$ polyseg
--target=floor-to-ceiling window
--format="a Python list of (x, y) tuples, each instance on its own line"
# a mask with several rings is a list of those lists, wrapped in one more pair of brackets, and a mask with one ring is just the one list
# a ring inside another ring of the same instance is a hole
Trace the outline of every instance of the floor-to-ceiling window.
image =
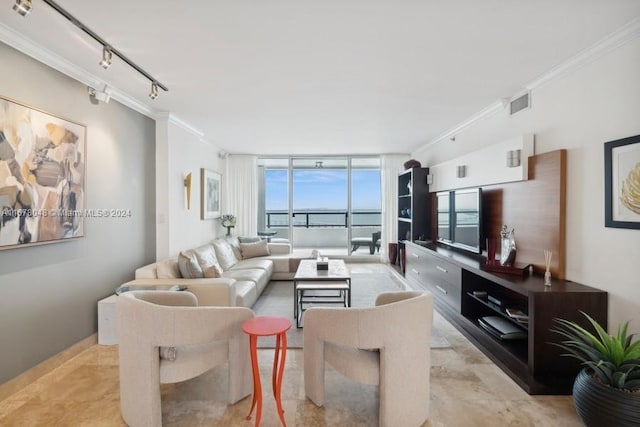
[[(317, 249), (328, 255), (369, 255), (377, 250), (376, 242), (381, 226), (380, 162), (378, 157), (327, 157), (262, 158), (258, 161), (260, 186), (259, 211), (259, 230), (268, 234), (276, 233), (272, 238), (288, 238), (296, 249)], [(365, 240), (371, 239), (371, 245)]]

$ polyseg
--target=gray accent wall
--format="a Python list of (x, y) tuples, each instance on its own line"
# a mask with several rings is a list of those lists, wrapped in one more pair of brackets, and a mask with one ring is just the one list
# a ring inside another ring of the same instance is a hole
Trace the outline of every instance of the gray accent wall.
[(58, 243), (4, 250), (0, 251), (0, 385), (89, 336), (97, 331), (97, 301), (113, 293), (118, 285), (133, 278), (135, 268), (154, 261), (155, 257), (155, 121), (112, 100), (109, 104), (93, 105), (89, 99), (86, 86), (42, 64), (0, 42), (0, 95), (87, 126), (86, 177), (86, 207), (97, 209), (131, 209), (131, 218), (85, 218), (85, 238)]

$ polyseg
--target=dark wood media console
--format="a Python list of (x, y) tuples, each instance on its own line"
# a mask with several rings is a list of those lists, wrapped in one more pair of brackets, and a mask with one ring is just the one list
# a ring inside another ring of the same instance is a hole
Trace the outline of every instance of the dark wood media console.
[[(580, 369), (579, 363), (574, 359), (561, 356), (562, 350), (550, 343), (559, 341), (562, 337), (550, 331), (554, 325), (553, 318), (564, 318), (588, 327), (586, 319), (579, 311), (584, 311), (607, 329), (607, 292), (566, 280), (552, 279), (552, 287), (545, 287), (543, 278), (536, 275), (517, 276), (490, 272), (482, 270), (483, 256), (464, 253), (436, 244), (419, 245), (405, 240), (406, 250), (406, 278), (415, 286), (428, 290), (434, 294), (437, 310), (526, 391), (530, 394), (570, 394), (575, 377)], [(478, 319), (485, 316), (500, 316), (526, 333), (526, 338), (509, 340), (497, 338), (486, 330), (478, 323)], [(506, 308), (520, 311), (528, 315), (528, 323), (518, 322), (506, 313)], [(495, 304), (497, 299), (503, 306)]]

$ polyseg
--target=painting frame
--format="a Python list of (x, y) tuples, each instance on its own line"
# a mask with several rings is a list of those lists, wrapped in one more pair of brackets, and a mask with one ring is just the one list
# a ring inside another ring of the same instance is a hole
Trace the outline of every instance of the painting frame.
[(632, 229), (640, 229), (640, 134), (625, 138), (604, 143), (605, 197), (605, 227)]
[(4, 250), (70, 241), (86, 237), (85, 215), (86, 211), (87, 137), (87, 126), (83, 124), (5, 96), (0, 95), (0, 250)]
[(201, 178), (200, 182), (201, 196), (201, 219), (204, 220), (220, 218), (221, 214), (220, 204), (221, 202), (221, 174), (219, 173), (205, 168), (201, 168)]

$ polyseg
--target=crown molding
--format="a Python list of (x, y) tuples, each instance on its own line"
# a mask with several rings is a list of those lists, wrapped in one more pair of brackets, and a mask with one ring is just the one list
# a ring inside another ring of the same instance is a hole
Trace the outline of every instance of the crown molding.
[(149, 117), (154, 118), (157, 112), (152, 108), (141, 102), (89, 72), (72, 63), (63, 57), (43, 47), (21, 33), (0, 22), (0, 40), (10, 46), (21, 52), (87, 86), (95, 88), (101, 88), (107, 85), (111, 91), (111, 98), (128, 107), (140, 113)]
[(456, 134), (461, 132), (475, 123), (480, 121), (496, 113), (505, 109), (504, 102), (501, 100), (493, 103), (486, 107), (482, 110), (455, 126), (440, 134), (423, 145), (413, 152), (413, 155), (422, 151), (432, 145), (449, 139), (455, 136)]
[(168, 113), (168, 119), (169, 123), (175, 125), (201, 139), (204, 137), (204, 133), (198, 129), (192, 126), (172, 113)]
[(635, 39), (640, 37), (640, 18), (636, 18), (612, 33), (553, 68), (528, 84), (524, 86), (528, 91), (541, 87), (550, 82), (580, 69), (589, 63)]
[[(640, 18), (636, 18), (592, 45), (565, 61), (550, 70), (528, 84), (524, 85), (524, 89), (519, 94), (539, 88), (559, 78), (576, 71), (589, 63), (635, 39), (640, 37)], [(433, 138), (413, 152), (418, 153), (432, 145), (447, 140), (476, 123), (500, 111), (504, 110), (505, 106), (502, 99), (489, 105), (479, 112), (473, 115), (452, 128)]]

